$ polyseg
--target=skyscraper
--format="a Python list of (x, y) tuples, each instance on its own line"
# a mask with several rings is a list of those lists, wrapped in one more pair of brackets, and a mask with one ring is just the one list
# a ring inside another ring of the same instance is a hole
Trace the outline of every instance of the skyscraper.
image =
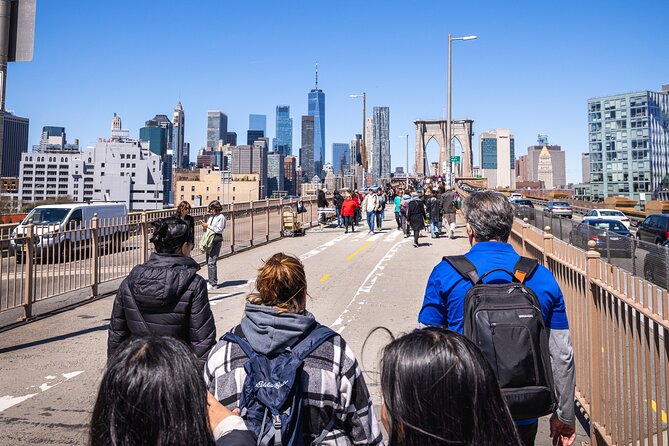
[(284, 187), (288, 195), (297, 195), (296, 191), (297, 181), (297, 158), (293, 156), (286, 156), (284, 159)]
[(323, 167), (325, 160), (325, 95), (318, 87), (318, 69), (316, 65), (316, 80), (315, 87), (308, 95), (308, 115), (313, 117), (313, 135), (313, 173), (323, 179)]
[(43, 151), (49, 148), (55, 148), (56, 145), (61, 149), (63, 149), (67, 142), (65, 129), (64, 127), (48, 126), (44, 126), (42, 132), (40, 142), (40, 151)]
[(335, 174), (344, 173), (349, 170), (350, 160), (350, 145), (345, 143), (332, 143), (332, 160), (333, 171)]
[[(525, 181), (540, 181), (538, 173), (540, 159), (544, 146), (549, 152), (552, 167), (553, 187), (558, 188), (566, 185), (566, 174), (565, 153), (559, 145), (540, 144), (528, 147), (527, 164), (527, 169)], [(542, 137), (541, 141), (547, 141), (546, 135), (539, 135)], [(517, 172), (518, 176), (521, 177), (520, 173)]]
[(285, 182), (285, 174), (284, 155), (278, 152), (274, 152), (267, 155), (267, 197), (271, 198), (275, 192), (281, 192), (286, 196)]
[(226, 141), (227, 136), (228, 120), (227, 115), (217, 110), (213, 111), (208, 111), (207, 138), (207, 147), (211, 147), (213, 148), (218, 147), (220, 141)]
[(538, 168), (538, 179), (542, 184), (544, 189), (554, 189), (553, 174), (553, 165), (551, 159), (551, 154), (545, 145), (540, 153)]
[(260, 199), (266, 198), (267, 190), (267, 168), (268, 164), (267, 141), (263, 139), (257, 141), (252, 145), (232, 146), (231, 163), (231, 168), (232, 174), (249, 174), (253, 173), (258, 174), (260, 185), (260, 190), (258, 195)]
[(292, 155), (292, 118), (290, 118), (290, 107), (287, 105), (278, 105), (276, 108), (276, 137), (274, 141), (274, 151), (278, 152), (286, 156)]
[(489, 188), (515, 188), (515, 139), (508, 129), (501, 129), (485, 131), (480, 136), (480, 155), (482, 174), (488, 181)]
[(257, 130), (249, 129), (247, 132), (247, 144), (250, 145), (254, 143), (256, 141), (260, 139), (265, 138), (265, 133), (263, 130), (255, 129)]
[(590, 153), (582, 153), (582, 183), (586, 184), (590, 182)]
[(302, 168), (302, 174), (306, 182), (310, 182), (315, 173), (314, 153), (315, 121), (314, 116), (303, 116), (301, 121), (302, 125), (301, 132), (300, 165)]
[(261, 130), (265, 136), (266, 134), (266, 115), (256, 114), (249, 114), (249, 130)]
[(662, 182), (669, 179), (669, 85), (663, 85), (661, 92), (643, 91), (588, 99), (588, 110), (591, 196), (593, 200), (602, 200), (609, 196), (625, 195), (634, 200), (639, 200), (642, 193), (646, 194), (646, 200), (652, 199), (647, 195), (652, 194), (654, 199), (669, 199), (669, 195), (662, 187)]
[(185, 152), (185, 141), (184, 137), (185, 133), (185, 114), (181, 102), (179, 101), (175, 108), (173, 118), (173, 123), (174, 158), (175, 164), (178, 168), (187, 167), (190, 161), (189, 153)]
[(172, 183), (173, 155), (174, 157), (173, 144), (173, 126), (167, 115), (156, 115), (153, 119), (147, 120), (144, 127), (140, 129), (140, 141), (148, 141), (149, 145), (149, 150), (160, 157), (162, 164), (163, 198), (164, 204), (170, 205), (174, 203)]
[(3, 149), (2, 153), (3, 161), (1, 167), (0, 177), (19, 177), (20, 165), (22, 153), (26, 153), (28, 148), (29, 123), (29, 119), (17, 116), (7, 111), (3, 115), (4, 124), (3, 131)]
[(373, 156), (374, 138), (374, 122), (373, 118), (367, 118), (365, 128), (365, 146), (367, 165), (367, 172), (372, 172), (372, 167), (374, 164)]
[(370, 171), (377, 178), (389, 178), (391, 171), (390, 149), (389, 126), (389, 107), (373, 107), (373, 158), (374, 162)]

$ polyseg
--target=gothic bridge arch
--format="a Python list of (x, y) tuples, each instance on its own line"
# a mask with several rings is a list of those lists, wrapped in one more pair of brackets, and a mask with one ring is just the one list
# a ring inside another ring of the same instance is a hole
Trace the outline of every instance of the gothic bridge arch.
[[(416, 129), (416, 137), (415, 170), (417, 175), (422, 176), (426, 175), (428, 161), (426, 151), (427, 145), (431, 139), (435, 139), (440, 148), (439, 163), (441, 170), (438, 174), (442, 174), (449, 171), (451, 155), (451, 144), (446, 144), (446, 137), (447, 120), (418, 120), (414, 122)], [(466, 120), (455, 120), (451, 122), (451, 128), (452, 132), (451, 139), (457, 139), (460, 143), (462, 148), (461, 171), (462, 176), (468, 177), (472, 176), (472, 128), (473, 120), (464, 119)]]

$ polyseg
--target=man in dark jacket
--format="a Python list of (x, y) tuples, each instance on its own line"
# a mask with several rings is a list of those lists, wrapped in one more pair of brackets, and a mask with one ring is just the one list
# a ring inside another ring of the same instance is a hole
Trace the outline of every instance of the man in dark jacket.
[(454, 238), (456, 223), (456, 208), (454, 202), (454, 194), (452, 189), (448, 188), (445, 192), (441, 194), (441, 203), (442, 211), (446, 221), (447, 229), (450, 239)]
[(438, 197), (437, 197), (436, 188), (432, 193), (428, 195), (426, 204), (428, 216), (429, 217), (431, 238), (437, 238), (439, 234), (439, 231), (441, 219), (441, 204)]
[(423, 201), (419, 198), (417, 193), (413, 192), (411, 195), (411, 200), (409, 203), (407, 214), (407, 221), (414, 233), (414, 247), (418, 247), (418, 239), (421, 231), (424, 227), (424, 223), (426, 216), (424, 205)]
[(199, 360), (200, 365), (204, 366), (208, 352), (216, 344), (216, 332), (214, 320), (208, 300), (207, 285), (205, 279), (198, 275), (199, 265), (190, 257), (189, 228), (184, 221), (175, 216), (153, 222), (154, 230), (152, 240), (156, 250), (145, 263), (134, 267), (127, 278), (121, 284), (114, 303), (108, 335), (108, 357), (126, 338), (139, 335), (170, 336), (180, 339), (189, 345)]
[(344, 197), (340, 193), (338, 190), (334, 190), (333, 198), (336, 214), (337, 220), (337, 224), (339, 228), (343, 227), (344, 219), (342, 215), (341, 216), (341, 211), (342, 205), (344, 201)]

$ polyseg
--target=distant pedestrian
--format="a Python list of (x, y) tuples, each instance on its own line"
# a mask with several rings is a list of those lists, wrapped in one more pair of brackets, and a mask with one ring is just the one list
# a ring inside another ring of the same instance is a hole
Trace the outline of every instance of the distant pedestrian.
[(319, 224), (326, 224), (327, 222), (326, 216), (324, 211), (328, 206), (328, 201), (326, 197), (325, 190), (320, 188), (317, 193), (317, 206), (318, 210)]
[(196, 273), (200, 267), (190, 256), (189, 230), (187, 224), (181, 219), (174, 216), (152, 222), (153, 234), (151, 241), (156, 249), (145, 263), (135, 266), (120, 286), (114, 302), (108, 334), (108, 356), (111, 356), (121, 343), (132, 336), (172, 336), (187, 342), (203, 366), (207, 354), (216, 342), (216, 329), (209, 303), (206, 281)]
[(439, 235), (439, 230), (441, 218), (441, 204), (436, 196), (436, 192), (433, 191), (428, 193), (426, 204), (427, 212), (429, 220), (429, 227), (431, 235), (431, 238), (437, 238)]
[(418, 240), (420, 235), (420, 231), (424, 228), (426, 216), (424, 205), (422, 200), (418, 196), (418, 192), (413, 192), (411, 195), (411, 200), (408, 207), (407, 214), (407, 219), (414, 233), (414, 247), (418, 247)]
[(208, 207), (209, 216), (206, 221), (201, 222), (203, 229), (215, 232), (212, 249), (206, 253), (206, 261), (208, 269), (208, 290), (214, 289), (218, 286), (217, 273), (217, 262), (221, 249), (223, 237), (223, 232), (226, 226), (226, 219), (222, 212), (222, 206), (218, 200), (213, 200)]
[(337, 220), (337, 225), (339, 228), (343, 227), (344, 220), (341, 214), (341, 210), (343, 202), (344, 202), (344, 198), (338, 190), (335, 190), (333, 194), (333, 198), (335, 209)]
[(411, 228), (407, 218), (408, 207), (411, 200), (411, 196), (407, 193), (403, 193), (400, 208), (400, 213), (402, 228), (405, 234), (405, 238), (409, 238)]
[(401, 209), (401, 203), (402, 199), (399, 195), (395, 195), (393, 201), (395, 207), (394, 210), (395, 218), (398, 230), (402, 230)]
[(378, 204), (376, 214), (376, 226), (378, 230), (382, 230), (382, 223), (385, 218), (385, 208), (387, 199), (386, 194), (384, 190), (379, 189), (378, 194), (377, 192)]
[(183, 220), (188, 224), (189, 228), (189, 242), (191, 245), (191, 251), (195, 244), (194, 240), (195, 234), (195, 225), (194, 218), (190, 215), (191, 207), (190, 203), (187, 201), (182, 201), (177, 208), (177, 216)]
[(455, 197), (452, 189), (448, 188), (441, 196), (441, 204), (442, 210), (446, 224), (448, 235), (452, 240), (455, 237), (456, 219), (456, 214)]
[(345, 233), (348, 233), (349, 225), (351, 228), (351, 232), (355, 232), (354, 227), (354, 222), (355, 216), (359, 208), (359, 206), (355, 200), (348, 193), (342, 205), (341, 214), (344, 221)]

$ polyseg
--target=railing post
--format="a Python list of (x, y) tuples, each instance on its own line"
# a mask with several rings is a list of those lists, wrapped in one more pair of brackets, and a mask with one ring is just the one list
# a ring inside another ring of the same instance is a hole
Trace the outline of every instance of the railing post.
[(309, 200), (310, 206), (310, 217), (309, 226), (310, 228), (313, 227), (313, 197), (310, 197), (310, 202)]
[(231, 222), (231, 244), (230, 248), (232, 253), (236, 252), (235, 251), (235, 228), (236, 214), (234, 208), (234, 203), (230, 206), (231, 212), (230, 216)]
[(149, 230), (148, 225), (148, 217), (146, 212), (142, 212), (140, 217), (141, 243), (141, 254), (140, 258), (142, 263), (145, 263), (148, 257)]
[(270, 209), (269, 200), (267, 197), (266, 202), (266, 235), (265, 233), (266, 238), (266, 242), (269, 242), (270, 222)]
[(590, 431), (591, 445), (595, 446), (599, 445), (597, 433), (596, 425), (600, 425), (603, 420), (602, 415), (603, 407), (601, 381), (602, 363), (601, 314), (601, 286), (597, 283), (600, 279), (600, 253), (594, 250), (596, 243), (592, 240), (588, 242), (587, 261), (587, 267), (586, 271), (588, 280), (588, 337), (590, 369), (590, 393), (589, 397), (590, 409), (590, 418), (592, 425)]
[(254, 209), (253, 202), (251, 201), (249, 202), (250, 208), (250, 228), (249, 232), (250, 244), (251, 248), (253, 246), (254, 226)]
[(554, 236), (552, 235), (550, 226), (546, 226), (544, 229), (543, 240), (543, 245), (544, 249), (543, 250), (544, 266), (548, 267), (548, 260), (549, 260), (548, 256), (553, 254), (554, 242)]
[(93, 298), (98, 295), (99, 269), (100, 265), (99, 258), (100, 254), (99, 245), (99, 220), (96, 212), (91, 221), (91, 243), (92, 277), (91, 289)]
[(522, 256), (526, 256), (527, 251), (526, 246), (526, 237), (527, 231), (530, 226), (529, 224), (529, 220), (526, 216), (523, 220), (522, 229), (521, 227), (522, 248)]
[(25, 266), (23, 305), (24, 309), (24, 319), (29, 319), (32, 315), (32, 306), (34, 294), (34, 284), (33, 280), (34, 272), (34, 228), (33, 221), (31, 218), (28, 225), (26, 228), (26, 250), (24, 254)]

